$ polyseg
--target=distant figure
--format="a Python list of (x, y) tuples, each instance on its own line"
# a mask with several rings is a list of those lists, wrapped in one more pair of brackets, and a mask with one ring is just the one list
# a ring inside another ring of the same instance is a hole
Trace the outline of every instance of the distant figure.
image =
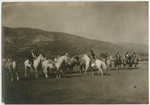
[(109, 56), (108, 52), (106, 52), (105, 57), (106, 61), (107, 60)]
[(134, 52), (132, 55), (133, 59), (137, 58), (136, 57), (136, 54)]
[(128, 52), (126, 52), (125, 57), (128, 61), (129, 56)]

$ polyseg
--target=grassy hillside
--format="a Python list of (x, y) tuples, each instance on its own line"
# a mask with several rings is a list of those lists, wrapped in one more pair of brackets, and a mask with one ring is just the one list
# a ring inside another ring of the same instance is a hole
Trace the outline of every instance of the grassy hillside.
[(53, 57), (53, 56), (58, 54), (61, 55), (65, 54), (67, 52), (71, 55), (73, 55), (79, 53), (87, 53), (92, 48), (98, 57), (100, 54), (101, 53), (110, 52), (108, 53), (114, 54), (117, 52), (124, 53), (125, 51), (125, 49), (118, 45), (108, 42), (100, 41), (96, 40), (92, 40), (75, 35), (70, 34), (61, 32), (52, 32), (44, 31), (40, 29), (24, 28), (15, 28), (3, 27), (3, 51), (4, 57), (18, 58), (19, 57), (23, 58), (27, 58), (30, 50), (32, 49), (38, 53), (42, 52), (48, 57)]

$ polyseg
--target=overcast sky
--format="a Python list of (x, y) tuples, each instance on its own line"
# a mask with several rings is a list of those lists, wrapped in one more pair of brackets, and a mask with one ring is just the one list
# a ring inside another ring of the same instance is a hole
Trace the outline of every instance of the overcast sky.
[(42, 3), (4, 3), (3, 6), (3, 26), (12, 27), (27, 27), (43, 29), (43, 30), (50, 31), (64, 32), (69, 33), (88, 38), (93, 39), (112, 42), (114, 43), (123, 42), (146, 44), (148, 43), (148, 2), (65, 2), (61, 3), (59, 2), (51, 3), (53, 2), (44, 3), (40, 2)]

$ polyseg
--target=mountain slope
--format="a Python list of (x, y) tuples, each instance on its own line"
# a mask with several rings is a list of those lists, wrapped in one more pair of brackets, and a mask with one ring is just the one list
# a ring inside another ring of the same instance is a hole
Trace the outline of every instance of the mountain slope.
[(146, 54), (144, 55), (148, 54), (148, 45), (144, 45), (140, 44), (132, 43), (120, 42), (122, 43), (117, 43), (117, 45), (118, 45), (125, 49), (125, 50), (130, 52), (133, 51), (137, 53), (144, 54), (142, 55)]
[(86, 53), (91, 49), (93, 49), (96, 55), (99, 56), (101, 52), (102, 53), (109, 52), (109, 53), (114, 54), (117, 52), (124, 53), (125, 51), (125, 49), (124, 49), (118, 45), (108, 42), (93, 40), (70, 34), (61, 32), (52, 32), (44, 31), (40, 29), (24, 28), (15, 28), (3, 27), (3, 51), (4, 57), (21, 57), (25, 58), (29, 56), (28, 55), (31, 49), (38, 53), (43, 52), (47, 57), (51, 57), (58, 54), (61, 55), (65, 54), (67, 52), (71, 55), (73, 55), (77, 53)]

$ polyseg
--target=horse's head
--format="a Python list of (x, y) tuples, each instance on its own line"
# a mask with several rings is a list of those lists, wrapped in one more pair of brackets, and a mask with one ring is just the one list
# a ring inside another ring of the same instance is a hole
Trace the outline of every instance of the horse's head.
[(58, 60), (58, 58), (54, 58), (54, 62), (57, 62)]
[(65, 55), (57, 59), (59, 60), (56, 61), (60, 61), (65, 62), (65, 63), (70, 65), (71, 64), (70, 60), (70, 56), (69, 58), (68, 54), (65, 54)]
[(43, 61), (47, 59), (43, 57), (43, 54), (39, 54), (39, 57), (37, 59), (39, 58), (42, 62)]
[(64, 58), (64, 59), (65, 62), (69, 62), (70, 60), (70, 58), (67, 53)]
[(91, 58), (89, 56), (91, 55), (85, 54), (84, 54), (83, 58), (86, 59), (87, 58)]
[(71, 64), (72, 63), (78, 63), (77, 59), (73, 57), (70, 59)]
[(54, 62), (50, 59), (48, 59), (48, 62), (50, 63)]
[(68, 53), (66, 53), (65, 56), (68, 56)]

